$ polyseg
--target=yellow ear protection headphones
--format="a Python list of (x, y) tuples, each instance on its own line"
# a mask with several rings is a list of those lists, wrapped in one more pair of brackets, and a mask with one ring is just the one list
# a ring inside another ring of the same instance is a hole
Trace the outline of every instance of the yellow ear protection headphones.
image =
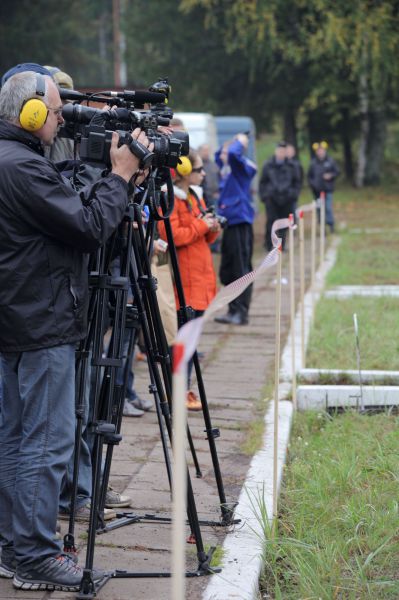
[[(19, 119), (22, 128), (31, 132), (38, 131), (46, 122), (48, 114), (48, 109), (43, 100), (39, 98), (31, 98), (24, 103), (20, 112)], [(45, 78), (40, 74), (36, 74), (36, 96), (43, 97), (45, 96)]]
[(182, 177), (187, 176), (191, 173), (193, 168), (192, 164), (190, 160), (187, 156), (181, 156), (177, 165), (176, 168), (177, 173)]
[(312, 148), (315, 152), (320, 147), (326, 150), (328, 149), (328, 144), (326, 141), (322, 141), (318, 143), (318, 142), (312, 144)]

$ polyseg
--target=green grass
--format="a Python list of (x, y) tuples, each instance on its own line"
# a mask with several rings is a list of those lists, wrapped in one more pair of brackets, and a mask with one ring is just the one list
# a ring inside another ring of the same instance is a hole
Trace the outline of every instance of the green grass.
[(325, 414), (308, 413), (296, 415), (291, 442), (288, 467), (285, 472), (285, 481), (280, 500), (280, 516), (277, 536), (265, 543), (265, 566), (260, 588), (272, 598), (288, 600), (320, 599), (375, 600), (395, 599), (399, 597), (398, 475), (399, 471), (398, 432), (399, 418), (383, 414), (371, 417), (366, 417), (350, 412), (334, 418)]
[(357, 296), (346, 300), (338, 300), (334, 298), (321, 300), (316, 308), (314, 325), (311, 330), (306, 361), (308, 368), (357, 369), (353, 314), (357, 313), (361, 362), (362, 369), (399, 370), (399, 299), (390, 297), (372, 298), (361, 297)]
[(383, 234), (354, 234), (346, 233), (342, 235), (341, 243), (339, 247), (336, 264), (327, 276), (327, 283), (328, 287), (340, 285), (385, 285), (398, 283), (399, 245), (399, 233), (387, 232)]

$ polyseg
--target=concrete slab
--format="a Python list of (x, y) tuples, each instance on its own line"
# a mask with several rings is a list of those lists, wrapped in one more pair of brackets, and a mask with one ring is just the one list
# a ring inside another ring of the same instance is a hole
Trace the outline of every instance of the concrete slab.
[[(297, 387), (297, 401), (299, 410), (325, 410), (333, 408), (357, 408), (360, 403), (360, 390), (359, 386), (340, 386), (328, 385), (324, 386), (314, 385), (305, 385)], [(363, 402), (365, 407), (387, 407), (399, 405), (399, 386), (363, 386)]]
[[(320, 369), (309, 369), (302, 369), (296, 374), (305, 383), (319, 383), (321, 378), (326, 378), (331, 379), (332, 382), (337, 382), (343, 379), (350, 380), (355, 383), (359, 382), (359, 370)], [(375, 383), (383, 381), (393, 383), (399, 383), (399, 371), (367, 370), (362, 370), (361, 373), (362, 384)]]

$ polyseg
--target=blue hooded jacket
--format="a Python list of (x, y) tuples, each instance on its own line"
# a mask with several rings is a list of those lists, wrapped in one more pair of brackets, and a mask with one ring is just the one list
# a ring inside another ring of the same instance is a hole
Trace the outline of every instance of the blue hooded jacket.
[(226, 218), (229, 226), (244, 223), (253, 223), (255, 215), (255, 210), (253, 205), (250, 187), (251, 182), (257, 171), (256, 165), (244, 155), (244, 147), (239, 140), (234, 140), (228, 148), (228, 161), (229, 173), (223, 177), (223, 171), (226, 167), (220, 157), (222, 149), (221, 147), (215, 154), (215, 160), (221, 170), (221, 177), (219, 185), (220, 196), (218, 203), (218, 213)]

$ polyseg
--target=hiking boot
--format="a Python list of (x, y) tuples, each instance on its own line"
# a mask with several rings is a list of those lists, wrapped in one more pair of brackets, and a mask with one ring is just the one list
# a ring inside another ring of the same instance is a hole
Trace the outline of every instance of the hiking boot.
[(128, 417), (141, 417), (144, 415), (144, 411), (140, 409), (135, 407), (132, 403), (125, 399), (124, 403), (123, 412), (123, 416)]
[[(90, 503), (87, 504), (77, 509), (75, 513), (75, 522), (88, 522), (90, 519)], [(104, 513), (103, 517), (104, 521), (110, 520), (116, 518), (116, 514), (115, 511), (105, 508), (104, 509)], [(60, 511), (57, 517), (61, 520), (69, 520), (70, 516), (70, 513), (65, 511)]]
[(148, 399), (144, 399), (136, 395), (134, 399), (130, 401), (130, 405), (131, 404), (136, 408), (146, 412), (151, 410), (153, 406), (153, 402), (152, 401)]
[(110, 508), (116, 508), (131, 507), (131, 498), (128, 496), (124, 496), (112, 489), (110, 486), (107, 490), (105, 498), (105, 507)]
[[(35, 564), (24, 567), (18, 567), (13, 580), (13, 584), (15, 588), (25, 590), (40, 590), (79, 591), (81, 581), (83, 574), (83, 570), (68, 557), (64, 554), (59, 554), (61, 555), (49, 557)], [(98, 573), (98, 579), (102, 579), (103, 574)]]
[(198, 411), (202, 410), (202, 406), (201, 402), (193, 391), (189, 390), (187, 393), (186, 400), (186, 406), (189, 411)]

